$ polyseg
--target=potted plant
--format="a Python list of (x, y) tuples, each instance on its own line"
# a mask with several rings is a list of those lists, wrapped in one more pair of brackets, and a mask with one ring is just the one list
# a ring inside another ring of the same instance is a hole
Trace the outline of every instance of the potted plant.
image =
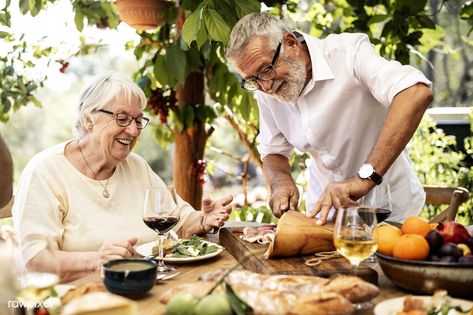
[(165, 0), (116, 0), (116, 4), (120, 18), (124, 22), (138, 30), (142, 30), (153, 29), (164, 23), (165, 19), (166, 13), (171, 3)]

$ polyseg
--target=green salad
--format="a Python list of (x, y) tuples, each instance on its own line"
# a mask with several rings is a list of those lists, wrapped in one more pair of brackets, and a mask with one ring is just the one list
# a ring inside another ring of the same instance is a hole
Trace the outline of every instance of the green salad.
[[(194, 235), (190, 238), (185, 240), (181, 240), (169, 248), (165, 249), (167, 256), (171, 256), (174, 258), (189, 258), (201, 256), (214, 252), (215, 252), (223, 247), (216, 244), (210, 244), (199, 237)], [(156, 246), (152, 250), (153, 255), (158, 252), (158, 247)]]

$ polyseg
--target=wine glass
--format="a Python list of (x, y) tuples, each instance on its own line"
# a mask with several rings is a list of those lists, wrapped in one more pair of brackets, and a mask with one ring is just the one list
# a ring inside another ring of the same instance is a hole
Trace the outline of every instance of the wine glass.
[(158, 268), (156, 269), (161, 273), (175, 271), (174, 267), (164, 265), (163, 244), (167, 234), (178, 222), (180, 218), (179, 208), (172, 201), (172, 197), (167, 189), (167, 188), (154, 188), (146, 188), (143, 210), (143, 220), (146, 225), (157, 232), (159, 236)]
[[(26, 313), (34, 314), (35, 310), (43, 308), (47, 309), (57, 307), (59, 302), (57, 299), (53, 298), (55, 295), (54, 286), (60, 282), (60, 264), (57, 253), (58, 249), (57, 243), (51, 238), (46, 236), (31, 236), (26, 239), (27, 242), (34, 240), (34, 242), (43, 248), (35, 257), (35, 265), (38, 266), (33, 270), (23, 267), (17, 271), (18, 275), (17, 286), (19, 291), (17, 297), (20, 308), (26, 308)], [(21, 259), (17, 254), (17, 259)], [(23, 265), (18, 263), (18, 266)]]
[[(334, 231), (334, 244), (337, 251), (343, 256), (349, 260), (353, 267), (353, 274), (356, 275), (359, 264), (376, 251), (377, 245), (373, 237), (373, 229), (376, 225), (377, 221), (374, 209), (368, 207), (352, 206), (343, 206), (338, 210), (335, 222)], [(365, 303), (353, 305), (357, 309), (361, 309), (371, 306)]]

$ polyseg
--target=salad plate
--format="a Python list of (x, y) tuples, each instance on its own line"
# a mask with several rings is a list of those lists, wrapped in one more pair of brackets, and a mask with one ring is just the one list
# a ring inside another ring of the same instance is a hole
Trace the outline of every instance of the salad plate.
[[(401, 296), (403, 297), (398, 297), (389, 299), (381, 302), (376, 305), (374, 309), (374, 315), (395, 315), (403, 310), (403, 305), (405, 296)], [(458, 306), (465, 310), (470, 310), (473, 306), (473, 302), (461, 299), (453, 298), (449, 298), (449, 306)], [(432, 296), (412, 296), (417, 299), (421, 300), (426, 304), (432, 302), (433, 299)], [(462, 314), (464, 313), (454, 313), (448, 314)], [(435, 312), (431, 314), (436, 314)]]
[[(220, 254), (224, 249), (223, 247), (215, 243), (203, 240), (200, 237), (194, 236), (189, 239), (180, 239), (173, 243), (171, 252), (166, 254), (164, 258), (164, 262), (175, 263), (190, 263), (212, 258)], [(135, 246), (135, 251), (142, 256), (148, 256), (156, 253), (157, 249), (157, 241), (150, 242)]]

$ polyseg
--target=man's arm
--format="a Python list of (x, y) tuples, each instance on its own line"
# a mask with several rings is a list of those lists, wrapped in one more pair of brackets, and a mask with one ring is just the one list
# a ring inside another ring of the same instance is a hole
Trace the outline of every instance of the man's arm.
[(0, 208), (4, 207), (7, 203), (11, 200), (13, 192), (13, 164), (11, 156), (9, 151), (2, 137), (0, 135), (0, 173), (2, 174), (0, 177)]
[(279, 217), (286, 211), (296, 209), (298, 204), (299, 196), (298, 190), (292, 178), (288, 159), (285, 156), (277, 154), (270, 154), (263, 158), (263, 170), (267, 184), (270, 188), (270, 197), (269, 204), (275, 216)]
[[(375, 145), (367, 159), (367, 163), (369, 163), (373, 166), (377, 173), (383, 176), (405, 147), (413, 135), (419, 124), (425, 111), (433, 99), (431, 88), (421, 83), (418, 83), (398, 93), (394, 98), (386, 119), (378, 137)], [(312, 217), (320, 213), (320, 217), (319, 224), (324, 224), (331, 207), (337, 209), (342, 205), (347, 205), (356, 204), (356, 200), (367, 194), (376, 184), (368, 179), (364, 179), (354, 176), (354, 177), (341, 181), (330, 183), (326, 188), (313, 209), (310, 214)]]

